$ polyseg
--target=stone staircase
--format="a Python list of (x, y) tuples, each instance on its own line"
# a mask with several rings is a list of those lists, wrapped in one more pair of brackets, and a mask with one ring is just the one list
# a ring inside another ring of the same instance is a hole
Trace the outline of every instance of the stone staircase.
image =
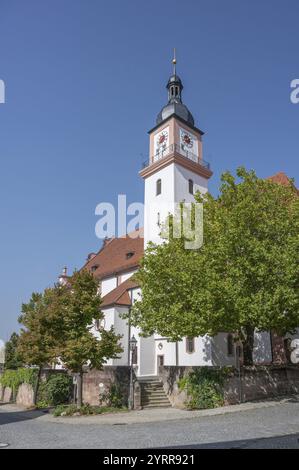
[(138, 380), (141, 390), (141, 404), (142, 408), (146, 409), (151, 408), (162, 408), (171, 407), (171, 404), (165, 392), (162, 384), (157, 377), (153, 377), (149, 378), (139, 378)]

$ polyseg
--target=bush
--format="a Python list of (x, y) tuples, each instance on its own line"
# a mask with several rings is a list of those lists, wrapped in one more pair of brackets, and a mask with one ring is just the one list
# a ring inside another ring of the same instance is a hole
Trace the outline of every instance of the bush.
[(3, 387), (8, 387), (12, 389), (14, 396), (17, 392), (19, 387), (22, 383), (26, 383), (33, 386), (35, 385), (37, 377), (37, 369), (29, 368), (21, 368), (16, 370), (6, 370), (0, 378), (0, 382)]
[(82, 416), (91, 415), (96, 415), (106, 413), (113, 413), (121, 411), (126, 411), (126, 408), (119, 408), (104, 406), (92, 406), (87, 403), (83, 405), (79, 408), (75, 405), (61, 405), (57, 406), (53, 412), (54, 417), (63, 416), (69, 416), (78, 415)]
[(207, 367), (202, 367), (189, 373), (189, 375), (180, 380), (178, 384), (180, 390), (186, 391), (187, 397), (186, 406), (190, 409), (201, 409), (214, 408), (224, 405), (223, 388), (224, 379), (227, 374), (227, 369), (214, 369)]
[(120, 408), (124, 406), (124, 399), (120, 389), (120, 387), (115, 384), (111, 384), (111, 385), (108, 392), (102, 393), (100, 394), (99, 399), (100, 404), (115, 408)]
[(75, 413), (79, 409), (75, 406), (77, 405), (58, 405), (53, 412), (53, 415), (57, 417), (62, 415), (65, 416), (69, 416)]
[(46, 402), (50, 405), (56, 406), (61, 404), (68, 403), (71, 395), (72, 389), (72, 378), (65, 374), (60, 373), (50, 375), (48, 379), (45, 383), (41, 384), (39, 396), (39, 400)]

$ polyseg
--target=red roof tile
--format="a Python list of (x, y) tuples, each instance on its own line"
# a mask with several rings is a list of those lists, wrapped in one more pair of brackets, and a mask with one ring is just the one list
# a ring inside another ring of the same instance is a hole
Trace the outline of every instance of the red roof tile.
[(285, 185), (283, 186), (291, 185), (297, 190), (298, 196), (299, 194), (299, 190), (294, 184), (288, 177), (284, 172), (279, 172), (274, 175), (270, 177), (266, 178), (278, 184)]
[(111, 275), (115, 275), (138, 267), (144, 252), (143, 228), (138, 231), (132, 232), (125, 237), (117, 238), (113, 238), (105, 242), (99, 252), (86, 262), (82, 269), (86, 269), (94, 273), (95, 277), (102, 279)]
[(130, 279), (128, 279), (103, 297), (102, 300), (101, 308), (106, 308), (109, 306), (118, 305), (127, 306), (131, 306), (131, 300), (128, 290), (139, 287), (138, 283)]
[(287, 175), (283, 172), (279, 172), (274, 175), (267, 178), (268, 179), (276, 183), (284, 185), (288, 185), (291, 184), (289, 179)]

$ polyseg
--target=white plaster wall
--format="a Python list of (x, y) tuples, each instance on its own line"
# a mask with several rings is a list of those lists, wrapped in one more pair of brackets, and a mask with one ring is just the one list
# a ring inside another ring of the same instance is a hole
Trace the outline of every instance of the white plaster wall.
[(212, 363), (213, 365), (218, 366), (227, 366), (232, 365), (232, 366), (236, 365), (236, 355), (235, 351), (236, 349), (234, 346), (234, 352), (233, 356), (227, 356), (227, 333), (220, 333), (215, 336), (211, 338)]
[(272, 352), (270, 334), (269, 332), (255, 332), (254, 336), (254, 340), (253, 361), (258, 364), (269, 363), (273, 362), (272, 361)]
[[(175, 366), (176, 364), (176, 343), (167, 341), (167, 339), (159, 337), (160, 336), (155, 336), (155, 345), (156, 367), (156, 371), (157, 369), (157, 360), (158, 356), (164, 356), (164, 365), (167, 366)], [(159, 344), (162, 344), (162, 349), (159, 349)]]
[[(173, 163), (145, 179), (145, 208), (144, 215), (145, 219), (144, 224), (144, 238), (145, 248), (149, 240), (155, 243), (161, 243), (159, 235), (161, 228), (157, 225), (158, 217), (158, 213), (160, 213), (160, 219), (163, 224), (169, 213), (173, 213), (175, 204), (183, 201), (190, 202), (194, 202), (194, 195), (189, 193), (189, 179), (192, 179), (194, 183), (194, 192), (199, 191), (203, 193), (207, 192), (208, 186), (208, 180), (177, 164)], [(162, 190), (160, 195), (156, 196), (156, 181), (161, 178)]]
[(128, 312), (128, 307), (121, 307), (119, 306), (114, 309), (114, 323), (115, 333), (122, 335), (121, 341), (121, 345), (123, 349), (119, 359), (113, 359), (113, 365), (128, 365), (128, 341), (129, 329), (127, 320), (121, 318), (121, 315)]
[(125, 273), (120, 276), (120, 280), (122, 284), (124, 282), (128, 279), (135, 273), (137, 272), (136, 268), (135, 270), (133, 270), (129, 272)]
[[(115, 309), (113, 308), (109, 308), (107, 309), (103, 309), (105, 325), (105, 330), (108, 330), (112, 327), (110, 326), (114, 326), (115, 320), (114, 322), (115, 314)], [(91, 332), (98, 338), (100, 338), (100, 334), (93, 326), (91, 330)], [(113, 359), (109, 359), (106, 364), (107, 365), (113, 365)]]
[(102, 279), (101, 288), (101, 293), (102, 297), (104, 296), (114, 289), (117, 285), (117, 279), (114, 275), (113, 277), (107, 278), (103, 280)]
[(138, 376), (149, 375), (155, 375), (156, 371), (155, 370), (155, 343), (154, 336), (148, 337), (149, 338), (144, 338), (140, 336), (140, 330), (137, 328), (131, 326), (131, 338), (133, 334), (137, 341), (137, 368), (136, 373)]
[(140, 349), (141, 353), (139, 359), (139, 366), (138, 375), (155, 375), (156, 371), (155, 362), (155, 340), (153, 336), (147, 338), (139, 337)]
[(194, 194), (199, 191), (203, 194), (207, 192), (208, 186), (208, 180), (197, 174), (177, 164), (174, 165), (175, 189), (175, 193), (174, 197), (176, 202), (182, 202), (183, 200), (186, 202), (194, 202), (194, 195), (190, 194), (189, 191), (189, 179), (193, 180), (194, 186)]
[(195, 338), (195, 352), (190, 354), (186, 352), (186, 340), (185, 338), (178, 343), (179, 355), (178, 353), (179, 361), (179, 366), (191, 366), (212, 365), (212, 361), (211, 340), (212, 339), (207, 336), (199, 337)]
[[(104, 309), (102, 310), (104, 314), (104, 320), (105, 318), (104, 326), (105, 330), (109, 330), (113, 326), (116, 334), (122, 335), (120, 342), (122, 347), (124, 351), (119, 355), (119, 359), (109, 359), (106, 365), (128, 365), (128, 326), (127, 321), (121, 318), (121, 314), (122, 314), (129, 310), (125, 307), (119, 307), (121, 306)], [(100, 333), (93, 326), (91, 330), (94, 335), (98, 338), (100, 337)]]
[[(160, 243), (161, 241), (159, 234), (161, 230), (157, 224), (158, 218), (158, 211), (160, 214), (160, 221), (163, 223), (167, 217), (169, 212), (173, 212), (175, 198), (174, 191), (174, 164), (171, 164), (145, 179), (145, 196), (144, 219), (144, 246), (147, 246), (148, 241), (152, 241), (155, 243)], [(156, 183), (158, 179), (161, 179), (162, 187), (162, 191), (160, 195), (156, 196)]]
[(132, 297), (132, 303), (133, 303), (138, 300), (141, 300), (141, 288), (137, 287), (139, 288), (135, 288), (131, 290), (132, 294), (131, 293)]

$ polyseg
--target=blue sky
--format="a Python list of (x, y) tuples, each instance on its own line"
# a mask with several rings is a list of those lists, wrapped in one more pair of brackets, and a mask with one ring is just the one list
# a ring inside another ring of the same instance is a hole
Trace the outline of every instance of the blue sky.
[(95, 236), (94, 227), (97, 219), (94, 213), (96, 205), (103, 201), (115, 203), (117, 194), (126, 193), (129, 201), (143, 201), (143, 183), (137, 174), (148, 153), (148, 130), (154, 125), (157, 114), (166, 101), (165, 86), (170, 73), (172, 48), (177, 47), (178, 71), (184, 83), (184, 101), (193, 113), (197, 125), (206, 132), (204, 140), (204, 158), (210, 162), (214, 171), (210, 191), (216, 195), (221, 172), (227, 169), (234, 170), (240, 165), (255, 169), (262, 178), (283, 170), (299, 182), (298, 150), (299, 146), (299, 105), (290, 103), (290, 81), (299, 77), (298, 54), (299, 32), (298, 24), (299, 4), (297, 0), (184, 0), (111, 0), (107, 1), (95, 0), (0, 0), (0, 78), (6, 83), (6, 103), (0, 106), (0, 209), (1, 217), (0, 270), (0, 338), (6, 339), (13, 330), (18, 328), (17, 320), (22, 302), (28, 300), (32, 291), (40, 291), (54, 282), (65, 264), (71, 270), (82, 265), (88, 253), (99, 248), (100, 242)]

